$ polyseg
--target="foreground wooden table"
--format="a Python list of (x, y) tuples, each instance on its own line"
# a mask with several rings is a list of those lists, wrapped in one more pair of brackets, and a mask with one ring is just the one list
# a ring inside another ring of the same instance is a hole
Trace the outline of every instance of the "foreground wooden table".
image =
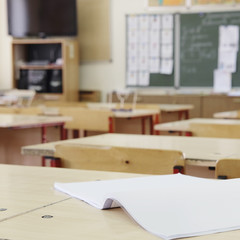
[(55, 145), (61, 143), (72, 143), (84, 145), (111, 146), (140, 148), (155, 149), (161, 149), (178, 150), (184, 153), (186, 160), (186, 164), (190, 165), (201, 166), (215, 166), (217, 160), (223, 158), (229, 157), (240, 156), (240, 140), (236, 139), (205, 138), (198, 137), (194, 137), (166, 136), (158, 136), (127, 134), (105, 134), (101, 135), (75, 139), (71, 139), (67, 140), (35, 145), (22, 147), (22, 154), (26, 155), (39, 156), (49, 156), (53, 158), (55, 150)]
[[(155, 236), (141, 228), (125, 211), (120, 208), (108, 210), (99, 210), (79, 200), (70, 197), (53, 189), (54, 182), (93, 181), (98, 180), (123, 178), (141, 176), (136, 174), (129, 174), (109, 172), (89, 171), (67, 169), (4, 165), (0, 165), (0, 172), (1, 180), (0, 187), (1, 191), (0, 206), (1, 210), (0, 227), (0, 235), (1, 239), (11, 239), (24, 240), (28, 239), (41, 240), (54, 240), (52, 239), (64, 240), (68, 239), (75, 240), (83, 239), (92, 240), (124, 240), (131, 240), (135, 239), (142, 240), (161, 240), (161, 238)], [(240, 238), (240, 230), (227, 232), (196, 237), (183, 238), (187, 240), (220, 240), (236, 240)]]

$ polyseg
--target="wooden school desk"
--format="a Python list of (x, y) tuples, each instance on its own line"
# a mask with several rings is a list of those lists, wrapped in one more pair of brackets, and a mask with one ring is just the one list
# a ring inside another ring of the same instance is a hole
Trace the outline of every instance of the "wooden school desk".
[(192, 135), (191, 128), (191, 124), (194, 123), (212, 124), (219, 125), (217, 124), (222, 124), (232, 126), (240, 126), (240, 122), (239, 120), (227, 119), (222, 119), (202, 118), (192, 118), (192, 119), (177, 121), (167, 123), (163, 123), (157, 124), (154, 126), (155, 131), (159, 131), (178, 132), (185, 132), (187, 136), (188, 135)]
[[(109, 172), (81, 171), (57, 168), (48, 168), (24, 166), (0, 164), (0, 174), (1, 178), (0, 185), (1, 196), (0, 201), (0, 222), (7, 220), (7, 219), (26, 214), (29, 212), (37, 210), (70, 198), (66, 195), (54, 190), (53, 186), (55, 181), (63, 182), (86, 181), (93, 181), (99, 179), (106, 179), (123, 178), (135, 176), (139, 176), (135, 174), (113, 173)], [(2, 227), (0, 227), (0, 237), (2, 240), (3, 236)], [(13, 229), (8, 233), (14, 232)]]
[[(161, 112), (173, 113), (174, 112), (178, 113), (179, 119), (179, 120), (182, 118), (188, 119), (189, 117), (189, 111), (193, 109), (194, 107), (193, 105), (189, 104), (154, 104), (140, 103), (136, 103), (136, 104), (135, 108), (139, 108), (144, 107), (145, 109), (148, 105), (151, 106), (155, 105), (157, 109), (157, 106)], [(89, 108), (106, 108), (111, 109), (116, 108), (117, 104), (115, 103), (86, 103), (86, 106)], [(132, 106), (128, 103), (127, 102), (127, 106), (131, 107)]]
[[(193, 109), (194, 107), (193, 105), (189, 104), (152, 104), (136, 103), (135, 109), (142, 109), (140, 108), (148, 109), (146, 108), (150, 109), (150, 106), (154, 106), (154, 108), (159, 110), (161, 114), (165, 114), (164, 113), (168, 114), (172, 114), (176, 113), (178, 116), (178, 120), (184, 119), (188, 119), (189, 117), (189, 111)], [(85, 105), (89, 108), (106, 108), (111, 109), (116, 108), (117, 104), (115, 103), (88, 103)], [(127, 106), (131, 107), (132, 106), (128, 103), (127, 102)]]
[[(100, 103), (95, 103), (91, 104), (86, 103), (86, 107), (85, 105), (81, 107), (75, 106), (69, 106), (67, 110), (71, 109), (74, 110), (75, 108), (79, 110), (80, 113), (77, 116), (77, 118), (81, 116), (81, 108), (84, 113), (86, 119), (86, 114), (90, 115), (89, 116), (90, 122), (91, 122), (92, 113), (93, 114), (95, 110), (96, 112), (95, 116), (99, 111), (103, 110), (109, 111), (108, 124), (108, 132), (121, 132), (123, 131), (127, 133), (133, 131), (139, 131), (139, 129), (135, 130), (136, 126), (139, 127), (139, 119), (141, 125), (140, 133), (144, 134), (148, 132), (153, 135), (154, 130), (153, 125), (159, 122), (159, 115), (160, 111), (156, 109), (132, 109), (134, 110), (128, 109), (114, 109), (112, 104)], [(57, 106), (58, 107), (45, 107), (42, 114), (51, 115), (60, 115), (64, 110), (65, 106), (61, 107)], [(148, 131), (146, 131), (146, 120), (149, 124), (147, 127)], [(78, 132), (74, 131), (74, 135), (78, 136)], [(84, 108), (90, 109), (88, 114), (88, 110), (84, 111)], [(78, 129), (81, 130), (86, 130), (91, 131), (91, 129)], [(68, 115), (65, 112), (64, 115)], [(132, 119), (133, 121), (128, 122)], [(97, 131), (99, 129), (94, 129)], [(136, 121), (133, 120), (138, 120)]]
[[(84, 239), (91, 240), (113, 240), (130, 240), (134, 239), (143, 240), (160, 240), (163, 238), (157, 237), (140, 227), (123, 209), (119, 208), (108, 210), (99, 210), (77, 199), (71, 197), (54, 189), (54, 182), (74, 182), (126, 178), (136, 177), (141, 175), (111, 172), (89, 171), (68, 169), (5, 165), (0, 165), (0, 171), (1, 179), (0, 188), (2, 191), (0, 202), (1, 214), (0, 229), (0, 237), (3, 239), (13, 239), (24, 240), (28, 239), (43, 240), (41, 239), (50, 240), (54, 239), (63, 240), (69, 239), (74, 240)], [(185, 240), (219, 240), (240, 239), (240, 230), (226, 232), (195, 237), (183, 238)]]
[[(189, 110), (193, 109), (193, 105), (189, 104), (136, 104), (135, 108), (131, 111), (113, 111), (113, 115), (110, 121), (111, 123), (109, 127), (111, 133), (115, 127), (115, 132), (128, 133), (140, 133), (138, 128), (139, 124), (134, 119), (141, 119), (141, 133), (143, 134), (147, 132), (151, 134), (153, 133), (153, 125), (159, 123), (159, 112), (160, 114), (160, 121), (176, 120), (176, 114), (177, 116), (177, 120), (185, 119), (189, 119)], [(118, 104), (114, 103), (81, 103), (84, 105), (78, 105), (85, 108), (100, 110), (98, 109), (108, 109), (110, 110), (119, 109)], [(59, 114), (59, 106), (53, 107), (55, 106), (48, 107), (46, 106), (44, 110), (44, 114), (54, 115)], [(127, 103), (125, 106), (126, 109), (131, 109), (132, 105)], [(149, 122), (148, 129), (146, 129), (146, 119)], [(72, 104), (73, 107), (77, 105)], [(127, 121), (131, 119), (134, 121)], [(150, 108), (153, 107), (153, 109)]]
[[(14, 163), (20, 164), (23, 159), (20, 153), (20, 147), (34, 142), (36, 143), (43, 143), (47, 141), (47, 129), (54, 129), (54, 131), (57, 126), (61, 131), (55, 135), (60, 137), (61, 140), (65, 139), (64, 132), (63, 130), (65, 122), (72, 119), (69, 117), (61, 117), (63, 116), (56, 117), (52, 117), (32, 115), (10, 114), (0, 114), (0, 130), (1, 134), (0, 145), (0, 152), (1, 156), (0, 163), (9, 163), (13, 160), (17, 162)], [(55, 141), (59, 139), (59, 138), (54, 137)]]
[(159, 104), (160, 110), (161, 112), (170, 113), (177, 113), (178, 115), (178, 120), (185, 119), (189, 119), (189, 111), (193, 109), (194, 107), (193, 105), (189, 104)]
[(160, 149), (177, 150), (183, 152), (186, 160), (186, 173), (193, 175), (214, 177), (214, 172), (209, 173), (208, 167), (215, 167), (216, 161), (223, 158), (240, 156), (240, 140), (236, 139), (205, 138), (198, 137), (194, 137), (166, 136), (125, 134), (104, 134), (102, 135), (94, 136), (83, 138), (67, 140), (35, 145), (27, 146), (22, 147), (22, 154), (32, 156), (43, 156), (54, 157), (55, 149), (55, 145), (61, 143), (73, 143), (83, 145), (110, 146), (155, 149)]
[(41, 128), (41, 142), (43, 143), (47, 141), (46, 130), (47, 132), (47, 127), (56, 126), (60, 126), (60, 130), (61, 140), (65, 139), (63, 128), (66, 121), (70, 121), (71, 119), (70, 117), (66, 117), (62, 116), (55, 117), (41, 116), (31, 115), (11, 114), (0, 114), (0, 128), (22, 129), (27, 128)]
[(158, 110), (150, 109), (134, 109), (131, 111), (113, 111), (113, 121), (116, 122), (119, 118), (122, 122), (122, 119), (140, 119), (141, 121), (141, 133), (144, 134), (146, 133), (145, 125), (145, 121), (148, 120), (149, 122), (149, 133), (152, 135), (154, 131), (154, 124), (157, 124), (159, 120), (158, 118), (159, 112)]
[(238, 110), (234, 111), (230, 111), (222, 112), (214, 113), (213, 117), (215, 118), (228, 119), (240, 119), (240, 111)]

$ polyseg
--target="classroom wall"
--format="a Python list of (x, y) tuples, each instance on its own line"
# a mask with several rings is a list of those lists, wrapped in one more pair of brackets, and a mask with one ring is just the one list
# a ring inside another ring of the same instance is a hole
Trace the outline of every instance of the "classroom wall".
[(6, 2), (5, 0), (1, 0), (0, 3), (0, 89), (4, 89), (11, 88), (12, 83), (11, 66), (11, 52), (10, 43), (11, 39), (7, 34), (7, 17), (6, 6)]
[[(133, 13), (144, 13), (146, 10), (146, 0), (111, 0), (111, 25), (112, 33), (111, 31), (112, 43), (112, 61), (101, 62), (87, 63), (80, 65), (79, 70), (80, 76), (79, 81), (80, 85), (80, 89), (87, 90), (100, 90), (102, 93), (102, 99), (105, 100), (106, 93), (112, 90), (124, 88), (125, 84), (125, 52), (126, 54), (125, 45), (126, 41), (125, 30), (125, 15)], [(7, 34), (6, 5), (6, 1), (0, 0), (0, 71), (0, 89), (9, 88), (11, 87), (11, 55), (10, 42), (11, 38)], [(211, 7), (207, 6), (204, 10), (210, 11)], [(235, 10), (240, 9), (239, 6), (232, 9)], [(160, 13), (164, 13), (165, 10)]]

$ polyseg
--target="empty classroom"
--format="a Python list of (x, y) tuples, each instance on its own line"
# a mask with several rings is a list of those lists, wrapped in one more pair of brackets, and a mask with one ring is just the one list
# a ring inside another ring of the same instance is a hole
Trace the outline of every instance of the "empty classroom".
[(0, 239), (44, 239), (48, 240), (57, 239), (117, 239), (191, 239), (240, 239), (239, 207), (240, 167), (240, 118), (240, 85), (239, 52), (240, 0), (76, 0), (0, 0), (0, 173), (1, 177), (0, 220)]

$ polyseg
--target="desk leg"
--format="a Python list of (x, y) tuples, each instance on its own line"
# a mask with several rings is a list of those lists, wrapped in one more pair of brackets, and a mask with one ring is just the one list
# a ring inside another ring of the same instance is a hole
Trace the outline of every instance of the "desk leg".
[(143, 117), (141, 118), (142, 130), (142, 134), (145, 134), (145, 118)]
[(42, 163), (41, 164), (43, 167), (46, 166), (46, 161), (45, 157), (42, 157), (42, 162), (41, 160)]
[[(53, 157), (45, 156), (43, 158), (45, 161), (50, 161), (50, 167), (61, 167), (61, 160), (62, 159)], [(46, 167), (46, 162), (45, 163), (44, 167), (45, 165)]]
[(46, 132), (47, 134), (47, 130), (46, 126), (42, 126), (41, 131), (41, 141), (42, 143), (46, 143), (47, 141), (47, 136)]
[[(187, 110), (182, 110), (184, 111), (179, 111), (178, 115), (178, 119), (180, 120), (185, 119), (189, 119), (189, 111)], [(183, 117), (184, 115), (184, 119)]]
[[(42, 126), (41, 131), (41, 141), (42, 143), (46, 143), (47, 141), (46, 130), (47, 132), (46, 127), (47, 126)], [(42, 166), (46, 166), (46, 162), (45, 157), (42, 157)]]
[(154, 130), (154, 128), (155, 124), (156, 124), (160, 123), (160, 119), (159, 121), (160, 116), (161, 115), (157, 114), (154, 116), (154, 120), (153, 123), (154, 121), (153, 126), (153, 134), (156, 135), (160, 135), (160, 131), (156, 130)]
[(60, 140), (66, 140), (67, 138), (67, 129), (64, 128), (64, 125), (61, 125), (60, 128)]
[(50, 160), (50, 166), (53, 167), (61, 167), (61, 159), (59, 158), (54, 158), (53, 156)]
[(73, 130), (73, 138), (79, 138), (79, 130)]
[(114, 132), (114, 128), (113, 119), (112, 117), (109, 117), (108, 122), (109, 122), (108, 126), (109, 124), (109, 133), (113, 133)]
[(186, 131), (185, 136), (192, 136), (192, 132), (187, 132)]
[(154, 133), (154, 123), (152, 115), (151, 117), (150, 115), (149, 120), (150, 134), (151, 135), (155, 134)]

